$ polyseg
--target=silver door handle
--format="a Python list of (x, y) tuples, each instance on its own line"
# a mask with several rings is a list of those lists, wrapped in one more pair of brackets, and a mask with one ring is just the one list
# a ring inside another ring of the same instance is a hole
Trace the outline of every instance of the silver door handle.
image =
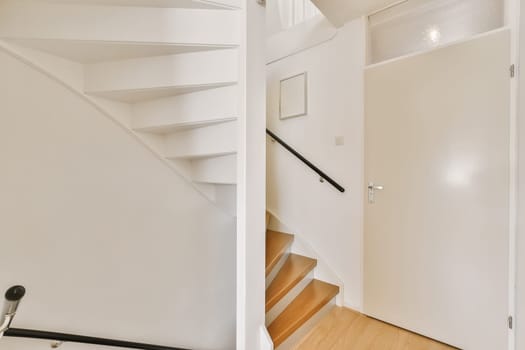
[(381, 185), (375, 185), (372, 183), (371, 182), (368, 186), (368, 189), (371, 190), (382, 190), (385, 188)]
[(382, 190), (384, 189), (384, 186), (380, 185), (377, 185), (372, 182), (369, 182), (368, 187), (368, 202), (371, 204), (375, 203), (375, 191)]

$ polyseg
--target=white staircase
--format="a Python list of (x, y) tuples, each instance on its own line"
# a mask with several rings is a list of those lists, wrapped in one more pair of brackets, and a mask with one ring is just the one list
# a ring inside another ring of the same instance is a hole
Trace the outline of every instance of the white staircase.
[(241, 0), (5, 0), (0, 2), (0, 48), (30, 65), (69, 88), (126, 129), (172, 169), (182, 176), (212, 201), (216, 200), (218, 186), (236, 185), (237, 120), (240, 95), (237, 85), (239, 73), (240, 9)]

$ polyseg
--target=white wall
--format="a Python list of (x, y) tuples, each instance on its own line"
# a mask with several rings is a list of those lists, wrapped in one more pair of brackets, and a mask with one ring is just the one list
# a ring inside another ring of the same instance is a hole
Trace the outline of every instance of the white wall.
[[(285, 225), (309, 242), (344, 281), (344, 301), (347, 306), (360, 309), (362, 304), (362, 277), (363, 173), (363, 68), (365, 60), (365, 26), (363, 20), (359, 19), (345, 24), (332, 40), (270, 64), (267, 73), (268, 112), (267, 125), (271, 130), (342, 185), (347, 190), (343, 195), (327, 183), (320, 183), (316, 174), (276, 143), (267, 142), (267, 206), (280, 217)], [(279, 80), (304, 71), (308, 72), (309, 116), (279, 121)], [(344, 137), (344, 146), (335, 146), (335, 137)]]
[[(267, 42), (266, 53), (267, 63), (271, 63), (279, 60), (283, 58), (300, 52), (316, 46), (335, 37), (338, 31), (322, 15), (318, 15), (313, 18), (298, 24), (290, 28), (268, 37)], [(277, 10), (273, 9), (268, 9), (269, 13)]]
[(266, 35), (269, 36), (273, 35), (283, 30), (283, 28), (279, 12), (279, 7), (278, 0), (266, 0)]
[[(0, 291), (18, 282), (29, 289), (13, 326), (84, 334), (206, 349), (233, 349), (235, 341), (235, 220), (220, 211), (121, 128), (67, 89), (4, 53), (0, 53), (0, 163)], [(1, 342), (0, 349), (12, 350), (15, 344)], [(28, 349), (28, 343), (19, 340), (17, 349)]]

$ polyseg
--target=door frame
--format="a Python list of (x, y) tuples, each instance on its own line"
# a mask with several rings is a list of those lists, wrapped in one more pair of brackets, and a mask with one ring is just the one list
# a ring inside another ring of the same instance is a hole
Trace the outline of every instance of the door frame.
[[(376, 63), (370, 65), (370, 51), (369, 18), (372, 14), (364, 16), (366, 41), (365, 64), (364, 71), (371, 68), (436, 50), (449, 46), (462, 43), (500, 31), (510, 30), (510, 57), (514, 72), (509, 80), (510, 88), (509, 104), (510, 108), (509, 121), (510, 128), (509, 133), (510, 138), (509, 145), (509, 220), (509, 248), (508, 277), (508, 313), (509, 317), (508, 338), (508, 350), (518, 350), (516, 346), (517, 284), (517, 275), (518, 247), (517, 243), (518, 227), (519, 190), (518, 186), (519, 178), (519, 153), (520, 147), (519, 142), (519, 82), (520, 70), (518, 65), (520, 61), (520, 23), (521, 19), (520, 12), (520, 0), (504, 0), (504, 26), (500, 28), (459, 40), (444, 44), (422, 51), (418, 51)], [(364, 230), (363, 233), (363, 252), (364, 250)], [(364, 296), (364, 283), (362, 282), (363, 289), (362, 293)], [(404, 3), (403, 1), (393, 5)], [(525, 315), (519, 315), (525, 319)], [(510, 68), (509, 66), (509, 75), (511, 75)], [(362, 266), (364, 271), (364, 260)], [(525, 135), (521, 135), (524, 139)], [(362, 275), (364, 280), (364, 273)]]
[(510, 81), (510, 130), (509, 134), (510, 138), (509, 150), (510, 162), (509, 197), (509, 278), (508, 283), (509, 303), (508, 308), (509, 318), (512, 322), (508, 329), (508, 350), (516, 350), (516, 338), (517, 300), (517, 261), (518, 247), (517, 243), (518, 231), (518, 222), (519, 190), (518, 186), (519, 178), (519, 126), (518, 122), (519, 118), (519, 65), (520, 57), (519, 53), (520, 49), (520, 0), (505, 0), (504, 24), (510, 29), (511, 40), (510, 47), (511, 63), (513, 67), (514, 75)]

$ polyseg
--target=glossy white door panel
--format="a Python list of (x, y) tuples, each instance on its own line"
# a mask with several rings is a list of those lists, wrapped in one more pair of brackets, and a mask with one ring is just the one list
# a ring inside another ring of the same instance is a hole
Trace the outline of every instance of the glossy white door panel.
[(507, 348), (509, 187), (509, 31), (501, 30), (471, 40), (407, 58), (369, 67), (366, 72), (365, 180), (384, 187), (375, 191), (374, 204), (365, 199), (365, 292), (364, 309), (367, 314), (466, 350), (503, 350)]

